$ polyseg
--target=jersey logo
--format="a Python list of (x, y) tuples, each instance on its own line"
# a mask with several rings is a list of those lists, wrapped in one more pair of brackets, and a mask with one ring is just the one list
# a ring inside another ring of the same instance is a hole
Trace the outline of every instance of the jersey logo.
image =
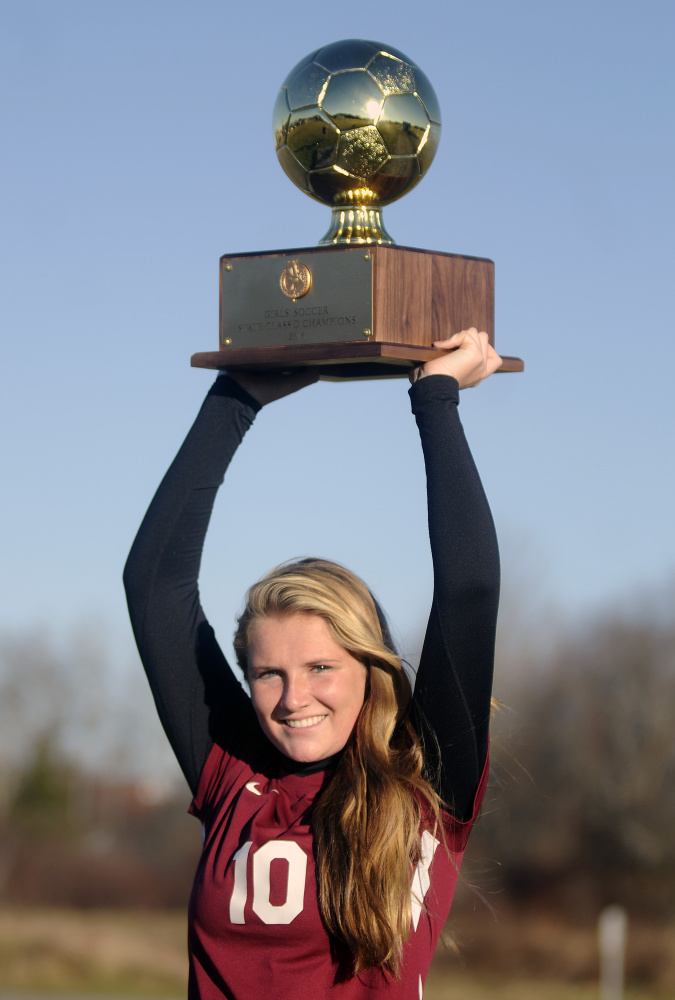
[(256, 795), (261, 796), (262, 793), (257, 786), (260, 784), (256, 781), (251, 781), (245, 784), (245, 788)]
[(420, 857), (413, 878), (411, 890), (411, 912), (413, 927), (416, 931), (425, 896), (430, 888), (430, 867), (436, 850), (440, 842), (428, 831), (424, 831), (421, 836)]

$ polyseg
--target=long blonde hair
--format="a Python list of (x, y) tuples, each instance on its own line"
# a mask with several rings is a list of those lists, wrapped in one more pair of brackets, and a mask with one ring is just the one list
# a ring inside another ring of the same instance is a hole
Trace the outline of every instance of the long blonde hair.
[(347, 744), (332, 778), (314, 805), (312, 823), (316, 849), (318, 898), (322, 920), (332, 935), (348, 947), (353, 957), (353, 974), (375, 967), (398, 975), (403, 945), (409, 936), (411, 920), (411, 873), (419, 859), (422, 818), (439, 827), (440, 798), (423, 775), (423, 753), (419, 737), (407, 717), (412, 691), (400, 658), (395, 652), (383, 615), (364, 582), (340, 564), (318, 559), (305, 559), (280, 566), (250, 588), (233, 642), (240, 666), (246, 673), (248, 648), (255, 623), (267, 615), (306, 613), (322, 616), (339, 644), (368, 668), (366, 695), (352, 738)]

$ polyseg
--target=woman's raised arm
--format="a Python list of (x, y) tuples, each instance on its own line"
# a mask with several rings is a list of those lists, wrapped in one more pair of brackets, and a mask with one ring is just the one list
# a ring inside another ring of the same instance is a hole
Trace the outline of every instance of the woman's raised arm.
[(217, 491), (232, 457), (261, 405), (230, 378), (218, 378), (209, 392), (192, 427), (151, 502), (132, 547), (124, 571), (124, 582), (134, 634), (162, 724), (193, 793), (215, 735), (230, 710), (241, 709), (248, 698), (228, 666), (201, 607), (197, 582), (204, 541)]
[(220, 376), (212, 386), (187, 437), (157, 491), (135, 539), (123, 575), (133, 630), (161, 721), (193, 793), (213, 740), (227, 732), (228, 717), (244, 721), (248, 712), (256, 725), (249, 699), (226, 662), (199, 602), (198, 579), (203, 544), (216, 495), (232, 456), (261, 406), (315, 381), (318, 376), (309, 372), (286, 376), (247, 373), (237, 377)]
[(412, 407), (420, 430), (427, 477), (429, 528), (434, 571), (434, 595), (413, 698), (413, 720), (424, 741), (427, 767), (431, 777), (438, 774), (441, 794), (458, 820), (469, 819), (486, 759), (499, 587), (499, 562), (497, 541), (490, 510), (458, 416), (459, 388), (477, 384), (498, 368), (501, 360), (487, 342), (487, 336), (471, 329), (435, 346), (456, 348), (448, 355), (428, 364), (410, 389)]

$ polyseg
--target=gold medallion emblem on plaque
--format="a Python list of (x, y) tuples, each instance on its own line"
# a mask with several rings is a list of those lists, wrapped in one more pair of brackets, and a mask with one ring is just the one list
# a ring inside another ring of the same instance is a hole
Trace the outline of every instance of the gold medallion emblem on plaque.
[(280, 288), (285, 295), (295, 301), (307, 294), (310, 289), (312, 281), (312, 277), (311, 272), (307, 266), (296, 260), (292, 260), (285, 265), (280, 277)]

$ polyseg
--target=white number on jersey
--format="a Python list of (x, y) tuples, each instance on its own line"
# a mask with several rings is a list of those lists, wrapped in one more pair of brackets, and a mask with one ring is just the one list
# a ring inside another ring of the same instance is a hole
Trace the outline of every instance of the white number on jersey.
[[(265, 924), (289, 924), (303, 909), (306, 878), (307, 856), (295, 841), (273, 840), (265, 843), (252, 855), (253, 881), (252, 909)], [(237, 924), (245, 923), (244, 909), (248, 896), (247, 863), (252, 842), (248, 841), (234, 854), (234, 883), (230, 904), (230, 922)], [(288, 866), (286, 900), (280, 904), (272, 904), (270, 900), (271, 890), (271, 863), (278, 859), (287, 860)]]
[[(307, 855), (295, 841), (271, 840), (259, 847), (252, 855), (253, 883), (252, 909), (264, 924), (289, 924), (303, 909), (306, 879)], [(436, 850), (440, 842), (429, 831), (423, 831), (421, 838), (420, 858), (414, 872), (411, 890), (411, 910), (413, 929), (417, 928), (425, 897), (430, 887), (430, 867)], [(230, 904), (230, 921), (234, 924), (245, 924), (245, 906), (249, 895), (248, 878), (248, 857), (253, 843), (249, 841), (241, 846), (234, 856), (234, 881)], [(270, 901), (271, 889), (271, 864), (279, 858), (288, 861), (288, 873), (285, 902), (275, 905)]]
[(413, 927), (416, 931), (424, 899), (430, 886), (430, 876), (429, 871), (436, 850), (440, 842), (428, 831), (424, 831), (421, 836), (420, 858), (413, 876), (411, 891), (411, 912)]

